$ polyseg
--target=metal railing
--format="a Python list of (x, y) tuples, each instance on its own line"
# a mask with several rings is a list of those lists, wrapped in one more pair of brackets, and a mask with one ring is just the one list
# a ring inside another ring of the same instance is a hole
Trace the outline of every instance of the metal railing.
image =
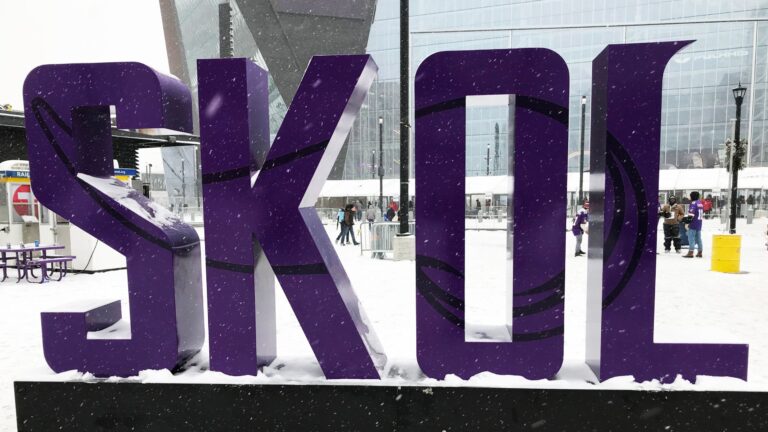
[(506, 218), (507, 212), (508, 211), (507, 206), (490, 206), (492, 207), (470, 208), (465, 208), (465, 218), (470, 219), (495, 219), (501, 217), (502, 219)]
[[(320, 208), (316, 207), (317, 214), (323, 224), (328, 225), (336, 225), (338, 218), (338, 208)], [(367, 223), (365, 217), (367, 209), (362, 209), (359, 214), (355, 214), (355, 220), (356, 224)], [(377, 216), (378, 219), (381, 216)]]
[[(372, 258), (384, 259), (386, 255), (394, 252), (393, 244), (393, 240), (399, 229), (399, 222), (377, 222), (371, 223), (365, 222), (358, 225), (359, 229), (361, 255), (370, 252)], [(415, 235), (415, 221), (409, 219), (409, 234)]]

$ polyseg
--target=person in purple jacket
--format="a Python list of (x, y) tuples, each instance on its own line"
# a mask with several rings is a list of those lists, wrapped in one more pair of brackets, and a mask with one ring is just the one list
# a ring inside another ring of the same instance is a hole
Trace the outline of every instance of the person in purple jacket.
[(687, 258), (694, 258), (694, 250), (698, 245), (698, 252), (695, 257), (702, 258), (703, 248), (701, 233), (702, 228), (703, 204), (700, 200), (700, 194), (697, 192), (691, 192), (690, 197), (691, 202), (689, 208), (688, 214), (684, 220), (688, 226), (687, 225), (687, 230), (689, 249), (688, 253), (682, 257)]
[(575, 256), (578, 257), (585, 254), (581, 249), (582, 240), (587, 226), (588, 220), (589, 201), (585, 200), (582, 207), (574, 218), (573, 220), (572, 233), (576, 237)]

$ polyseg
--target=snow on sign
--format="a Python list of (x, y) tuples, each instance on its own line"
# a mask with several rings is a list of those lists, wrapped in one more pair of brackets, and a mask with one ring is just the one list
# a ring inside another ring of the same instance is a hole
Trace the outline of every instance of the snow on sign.
[[(558, 226), (565, 211), (569, 74), (561, 56), (545, 48), (439, 52), (424, 60), (415, 76), (415, 168), (418, 194), (431, 205), (417, 207), (418, 238), (416, 268), (417, 352), (419, 364), (426, 375), (440, 379), (451, 373), (464, 378), (486, 371), (535, 379), (554, 377), (563, 362), (564, 236), (540, 226)], [(312, 206), (375, 77), (377, 67), (369, 55), (313, 57), (271, 148), (269, 141), (267, 72), (246, 59), (200, 60), (198, 66), (203, 182), (205, 205), (207, 291), (211, 369), (233, 375), (253, 374), (274, 358), (276, 342), (274, 280), (278, 279), (327, 378), (378, 378), (387, 357)], [(196, 232), (180, 220), (154, 209), (142, 195), (121, 190), (122, 184), (83, 180), (112, 176), (109, 105), (116, 106), (119, 128), (164, 128), (190, 132), (192, 123), (190, 92), (182, 83), (137, 63), (42, 65), (28, 74), (24, 91), (32, 184), (43, 204), (127, 257), (132, 338), (89, 341), (86, 332), (122, 318), (113, 304), (75, 313), (43, 313), (42, 326), (45, 356), (53, 371), (77, 369), (101, 376), (130, 376), (146, 369), (173, 369), (200, 350), (204, 337), (201, 249)], [(747, 345), (663, 344), (653, 342), (656, 220), (653, 216), (658, 190), (662, 75), (671, 56), (690, 42), (609, 45), (593, 62), (592, 189), (590, 196), (595, 221), (590, 238), (590, 263), (588, 326), (588, 361), (601, 380), (621, 375), (670, 382), (679, 374), (692, 380), (697, 374), (746, 378), (748, 351)], [(463, 220), (465, 96), (516, 93), (515, 126), (514, 275), (509, 287), (514, 330), (510, 343), (469, 343), (464, 338), (464, 244), (461, 236)]]

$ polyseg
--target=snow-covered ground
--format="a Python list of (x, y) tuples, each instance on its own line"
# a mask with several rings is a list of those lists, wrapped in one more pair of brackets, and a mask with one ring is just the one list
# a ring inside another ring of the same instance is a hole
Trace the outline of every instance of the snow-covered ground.
[[(674, 253), (658, 255), (656, 326), (656, 342), (726, 342), (750, 344), (749, 377), (746, 383), (734, 379), (701, 377), (695, 385), (681, 380), (668, 386), (651, 383), (634, 383), (630, 377), (621, 377), (593, 385), (594, 377), (583, 363), (586, 295), (586, 257), (573, 257), (574, 237), (567, 233), (567, 278), (565, 348), (566, 361), (556, 381), (528, 381), (518, 377), (503, 377), (485, 373), (466, 381), (450, 377), (444, 382), (423, 378), (416, 363), (414, 263), (370, 259), (353, 246), (337, 247), (337, 251), (388, 355), (389, 362), (381, 385), (461, 385), (488, 386), (651, 389), (670, 388), (768, 390), (768, 295), (762, 289), (768, 290), (768, 252), (765, 245), (766, 219), (759, 219), (753, 226), (739, 220), (739, 233), (743, 234), (741, 275), (710, 272), (711, 236), (722, 228), (718, 221), (705, 221), (705, 259), (684, 260)], [(122, 299), (126, 308), (127, 296), (125, 271), (89, 275), (71, 275), (62, 282), (37, 285), (10, 279), (0, 285), (0, 431), (15, 431), (15, 414), (12, 384), (14, 380), (50, 380), (91, 379), (75, 372), (54, 375), (45, 363), (41, 345), (40, 312), (81, 299)], [(323, 375), (282, 292), (278, 289), (278, 359), (257, 377), (230, 377), (206, 370), (207, 346), (197, 359), (199, 366), (175, 376), (166, 371), (148, 371), (131, 380), (147, 382), (233, 382), (248, 383), (271, 382), (324, 382)], [(467, 311), (469, 332), (503, 324), (505, 312), (502, 308), (505, 252), (504, 232), (467, 230)], [(328, 226), (329, 235), (335, 237), (334, 226)], [(491, 227), (494, 221), (484, 221), (482, 227)]]

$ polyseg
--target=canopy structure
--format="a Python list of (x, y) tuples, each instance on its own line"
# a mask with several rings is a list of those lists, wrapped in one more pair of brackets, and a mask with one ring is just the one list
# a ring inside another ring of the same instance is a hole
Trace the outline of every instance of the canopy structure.
[[(728, 190), (730, 174), (722, 167), (712, 169), (683, 169), (661, 170), (659, 187), (660, 191), (683, 190)], [(348, 197), (379, 196), (379, 179), (369, 179), (367, 180), (330, 180), (326, 182), (321, 191), (320, 197)], [(510, 179), (506, 176), (477, 176), (466, 178), (464, 195), (503, 195), (508, 193), (509, 189), (508, 183)], [(747, 168), (739, 172), (739, 189), (768, 189), (768, 168)], [(383, 184), (383, 196), (399, 196), (399, 179), (384, 179)], [(579, 172), (570, 172), (567, 179), (567, 192), (578, 192), (579, 184)], [(585, 193), (590, 190), (590, 173), (585, 173), (583, 179), (583, 186)], [(409, 194), (415, 196), (414, 181), (411, 178)]]
[[(380, 191), (379, 179), (370, 179), (366, 180), (327, 180), (320, 193), (320, 197), (371, 197), (378, 196)], [(399, 196), (400, 190), (399, 179), (385, 179), (383, 182), (383, 196)], [(414, 182), (410, 181), (409, 195), (415, 195), (414, 190)]]

